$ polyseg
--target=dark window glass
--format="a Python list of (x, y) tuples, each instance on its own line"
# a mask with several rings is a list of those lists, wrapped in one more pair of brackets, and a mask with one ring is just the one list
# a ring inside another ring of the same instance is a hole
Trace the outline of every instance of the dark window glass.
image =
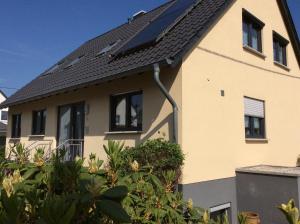
[(8, 120), (8, 112), (6, 111), (2, 111), (1, 114), (1, 120), (6, 121)]
[(245, 132), (246, 138), (265, 138), (265, 128), (264, 126), (265, 120), (264, 118), (254, 117), (246, 115), (245, 116)]
[(15, 138), (20, 138), (21, 136), (21, 114), (16, 114), (12, 115), (12, 134), (11, 134), (12, 136), (10, 137)]
[(261, 32), (264, 25), (263, 23), (249, 13), (245, 11), (243, 13), (243, 45), (248, 46), (260, 52), (262, 52), (262, 37)]
[(273, 47), (274, 61), (284, 65), (287, 66), (287, 62), (286, 49), (288, 42), (287, 40), (286, 40), (278, 34), (277, 33), (273, 33)]
[(221, 209), (223, 210), (216, 211), (211, 213), (210, 216), (211, 220), (215, 221), (216, 222), (221, 224), (225, 224), (225, 222), (223, 222), (226, 216), (229, 220), (227, 221), (230, 221), (230, 212), (229, 210), (231, 209)]
[(142, 130), (142, 115), (143, 109), (142, 96), (142, 92), (134, 92), (136, 93), (131, 93), (113, 96), (111, 98), (111, 123), (110, 127), (111, 131), (125, 131), (129, 130), (136, 131)]
[(46, 110), (41, 110), (39, 111), (34, 111), (33, 114), (32, 132), (33, 135), (44, 135), (45, 133), (46, 115)]

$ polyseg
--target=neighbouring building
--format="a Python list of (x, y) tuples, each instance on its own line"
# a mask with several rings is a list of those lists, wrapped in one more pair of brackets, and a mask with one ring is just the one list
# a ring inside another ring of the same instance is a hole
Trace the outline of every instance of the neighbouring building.
[[(138, 144), (150, 138), (164, 137), (180, 144), (186, 156), (179, 188), (186, 198), (192, 197), (196, 205), (210, 209), (213, 217), (226, 212), (230, 214), (232, 223), (237, 223), (236, 216), (239, 210), (238, 197), (243, 191), (240, 186), (248, 185), (244, 180), (248, 176), (240, 174), (244, 179), (236, 182), (236, 173), (243, 172), (239, 168), (260, 165), (295, 167), (300, 147), (300, 54), (299, 40), (287, 4), (286, 0), (174, 0), (167, 3), (147, 13), (143, 12), (138, 13), (124, 24), (106, 33), (88, 41), (33, 80), (6, 100), (1, 106), (9, 108), (9, 114), (7, 146), (20, 142), (31, 148), (43, 145), (52, 150), (58, 150), (64, 147), (69, 149), (66, 159), (72, 159), (77, 155), (87, 157), (91, 152), (96, 153), (102, 160), (106, 158), (102, 147), (109, 139), (125, 141), (128, 146)], [(243, 209), (248, 209), (246, 201), (241, 205)], [(263, 204), (257, 197), (257, 208)], [(255, 191), (255, 184), (250, 190)], [(288, 197), (288, 192), (282, 192)]]
[[(2, 109), (0, 109), (0, 149), (4, 147), (5, 147), (6, 143), (6, 131), (7, 127), (8, 113), (8, 109), (6, 108)], [(0, 103), (4, 102), (7, 98), (5, 94), (0, 90)]]

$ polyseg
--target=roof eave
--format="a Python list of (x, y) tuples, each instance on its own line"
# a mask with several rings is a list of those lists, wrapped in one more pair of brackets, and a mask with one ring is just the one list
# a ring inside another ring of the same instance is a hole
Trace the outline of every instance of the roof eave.
[(100, 79), (86, 83), (59, 90), (45, 94), (40, 95), (35, 97), (33, 97), (23, 100), (16, 102), (8, 103), (7, 104), (5, 100), (1, 105), (0, 103), (0, 109), (6, 108), (8, 107), (15, 106), (30, 102), (36, 101), (53, 96), (69, 92), (88, 87), (88, 86), (97, 85), (106, 82), (121, 78), (126, 77), (143, 72), (145, 72), (149, 71), (153, 69), (153, 64), (158, 63), (163, 67), (171, 65), (167, 62), (167, 58), (163, 60), (159, 61), (149, 64), (145, 66), (139, 67), (120, 73)]
[(288, 31), (289, 36), (294, 50), (295, 52), (298, 63), (299, 69), (300, 67), (300, 44), (298, 34), (292, 17), (289, 9), (288, 4), (286, 0), (277, 0), (280, 10), (284, 20), (284, 22)]

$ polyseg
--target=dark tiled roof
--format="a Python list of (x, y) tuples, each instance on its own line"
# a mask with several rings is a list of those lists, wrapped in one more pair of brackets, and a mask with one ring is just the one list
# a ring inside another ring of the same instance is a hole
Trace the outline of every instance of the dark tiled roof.
[(3, 124), (5, 123), (0, 122), (0, 131), (1, 133), (6, 132), (7, 125)]
[[(200, 0), (196, 7), (192, 10), (181, 20), (156, 44), (116, 58), (111, 58), (108, 54), (96, 57), (100, 50), (115, 41), (121, 40), (118, 46), (120, 47), (145, 27), (152, 20), (156, 18), (174, 2), (172, 1), (165, 4), (136, 19), (130, 23), (124, 24), (112, 30), (85, 43), (61, 61), (60, 68), (51, 74), (45, 75), (46, 71), (28, 84), (6, 100), (0, 107), (4, 107), (22, 103), (33, 100), (39, 99), (59, 93), (93, 84), (99, 83), (103, 81), (116, 78), (126, 74), (131, 74), (139, 69), (148, 69), (152, 64), (165, 61), (166, 58), (172, 58), (178, 62), (183, 55), (208, 29), (213, 23), (229, 6), (235, 0)], [(68, 69), (63, 69), (71, 62), (78, 57), (85, 55), (80, 61)]]
[[(38, 99), (65, 91), (81, 87), (117, 77), (128, 72), (136, 69), (145, 67), (164, 60), (169, 57), (175, 57), (198, 31), (204, 28), (211, 18), (231, 0), (202, 0), (194, 10), (193, 10), (170, 31), (161, 41), (154, 45), (114, 59), (110, 58), (107, 54), (99, 57), (95, 57), (101, 50), (109, 44), (120, 39), (119, 47), (131, 38), (143, 28), (152, 20), (158, 16), (172, 4), (172, 1), (165, 4), (153, 10), (129, 23), (124, 24), (100, 36), (88, 41), (62, 60), (64, 61), (60, 68), (53, 73), (48, 75), (42, 74), (7, 99), (1, 106), (9, 106), (29, 101)], [(68, 69), (64, 69), (69, 63), (81, 55), (86, 55), (80, 61)]]

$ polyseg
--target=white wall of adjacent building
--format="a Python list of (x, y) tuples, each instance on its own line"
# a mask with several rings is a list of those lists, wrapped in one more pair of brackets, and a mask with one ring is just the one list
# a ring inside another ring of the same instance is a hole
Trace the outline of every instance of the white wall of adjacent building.
[[(8, 114), (7, 116), (8, 112), (8, 108), (3, 108), (5, 109), (0, 109), (0, 122), (5, 123), (3, 124), (7, 124)], [(6, 100), (6, 96), (0, 91), (0, 104)]]

